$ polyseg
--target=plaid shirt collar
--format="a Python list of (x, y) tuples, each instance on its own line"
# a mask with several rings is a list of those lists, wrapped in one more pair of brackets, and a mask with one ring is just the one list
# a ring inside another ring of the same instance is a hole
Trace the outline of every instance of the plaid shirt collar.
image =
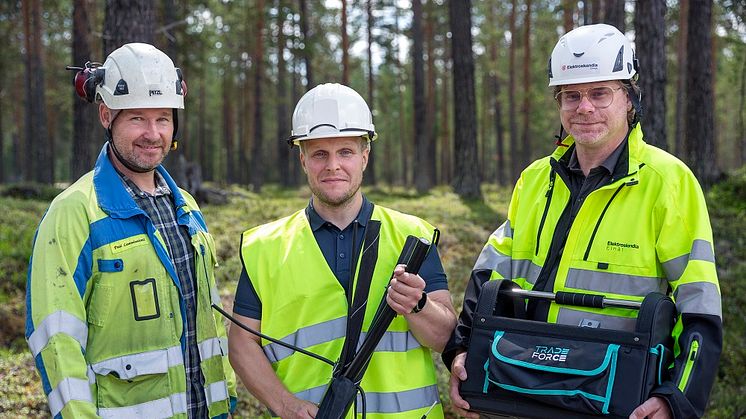
[(161, 175), (158, 171), (154, 171), (156, 187), (153, 194), (143, 191), (130, 179), (125, 175), (117, 170), (118, 173), (124, 183), (125, 188), (132, 198), (134, 199), (138, 197), (145, 197), (149, 195), (156, 197), (164, 195), (171, 195), (171, 190)]

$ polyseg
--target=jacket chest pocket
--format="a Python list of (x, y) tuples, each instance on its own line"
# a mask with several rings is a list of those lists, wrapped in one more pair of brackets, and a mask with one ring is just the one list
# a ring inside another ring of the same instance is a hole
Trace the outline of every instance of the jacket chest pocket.
[(98, 271), (94, 273), (94, 284), (88, 303), (88, 322), (98, 326), (105, 326), (113, 322), (120, 324), (124, 327), (130, 322), (138, 322), (156, 319), (164, 314), (163, 305), (168, 302), (161, 299), (169, 297), (163, 286), (164, 278), (168, 279), (163, 268), (160, 264), (149, 264), (144, 260), (105, 259), (101, 258), (96, 260)]

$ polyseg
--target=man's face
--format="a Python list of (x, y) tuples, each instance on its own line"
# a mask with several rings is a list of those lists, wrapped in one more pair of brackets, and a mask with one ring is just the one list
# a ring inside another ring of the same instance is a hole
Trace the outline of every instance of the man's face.
[[(573, 109), (566, 109), (560, 108), (561, 121), (566, 130), (573, 136), (578, 147), (584, 147), (590, 150), (592, 149), (613, 148), (625, 137), (628, 129), (627, 114), (632, 105), (623, 86), (617, 81), (605, 81), (599, 82), (578, 84), (563, 86), (562, 91), (581, 91), (581, 97), (577, 106)], [(603, 109), (593, 105), (598, 95), (602, 95), (604, 91), (595, 88), (606, 87), (611, 89), (612, 99), (611, 104)]]
[(342, 206), (351, 201), (360, 188), (368, 159), (369, 149), (363, 146), (364, 140), (359, 137), (343, 137), (341, 138), (332, 138), (307, 140), (303, 146), (300, 158), (303, 169), (307, 176), (309, 186), (315, 199), (328, 206), (333, 207)]
[[(131, 165), (143, 170), (153, 170), (164, 160), (170, 149), (173, 136), (174, 125), (173, 118), (173, 110), (169, 108), (161, 108), (157, 109), (124, 109), (115, 117), (112, 127), (112, 141), (123, 159)], [(108, 127), (114, 114), (111, 110), (102, 105), (100, 113), (101, 124)]]

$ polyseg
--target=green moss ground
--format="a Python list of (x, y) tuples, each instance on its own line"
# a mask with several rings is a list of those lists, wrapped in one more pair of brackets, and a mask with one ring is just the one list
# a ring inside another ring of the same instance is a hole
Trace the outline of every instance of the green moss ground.
[[(48, 413), (38, 377), (23, 339), (24, 294), (27, 264), (34, 231), (49, 202), (45, 201), (0, 197), (0, 293), (0, 341), (4, 349), (0, 354), (0, 417), (46, 417)], [(725, 326), (725, 343), (719, 371), (719, 378), (712, 395), (707, 417), (728, 418), (746, 416), (746, 312), (746, 173), (745, 169), (711, 191), (708, 198), (714, 231), (722, 294)], [(441, 230), (440, 253), (448, 276), (455, 307), (459, 308), (471, 268), (489, 234), (504, 220), (510, 195), (509, 189), (486, 185), (483, 189), (485, 196), (484, 202), (463, 202), (447, 188), (440, 188), (421, 196), (399, 188), (366, 189), (367, 196), (375, 203), (423, 217)], [(308, 199), (308, 191), (304, 189), (285, 190), (269, 187), (260, 196), (235, 187), (231, 189), (230, 205), (221, 206), (204, 206), (203, 211), (209, 227), (216, 240), (218, 256), (221, 263), (216, 273), (225, 305), (231, 304), (241, 266), (237, 252), (241, 231), (286, 215), (305, 206)], [(246, 418), (261, 417), (262, 408), (246, 391), (242, 389), (237, 417)], [(448, 411), (447, 371), (436, 356), (442, 397), (449, 417), (456, 417)]]

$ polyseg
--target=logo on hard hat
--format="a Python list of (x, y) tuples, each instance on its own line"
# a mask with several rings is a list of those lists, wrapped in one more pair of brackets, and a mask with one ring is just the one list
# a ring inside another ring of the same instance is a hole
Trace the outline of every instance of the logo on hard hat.
[(597, 63), (589, 63), (585, 64), (581, 64), (563, 65), (562, 68), (563, 71), (577, 69), (579, 69), (598, 70), (598, 66), (599, 67)]

